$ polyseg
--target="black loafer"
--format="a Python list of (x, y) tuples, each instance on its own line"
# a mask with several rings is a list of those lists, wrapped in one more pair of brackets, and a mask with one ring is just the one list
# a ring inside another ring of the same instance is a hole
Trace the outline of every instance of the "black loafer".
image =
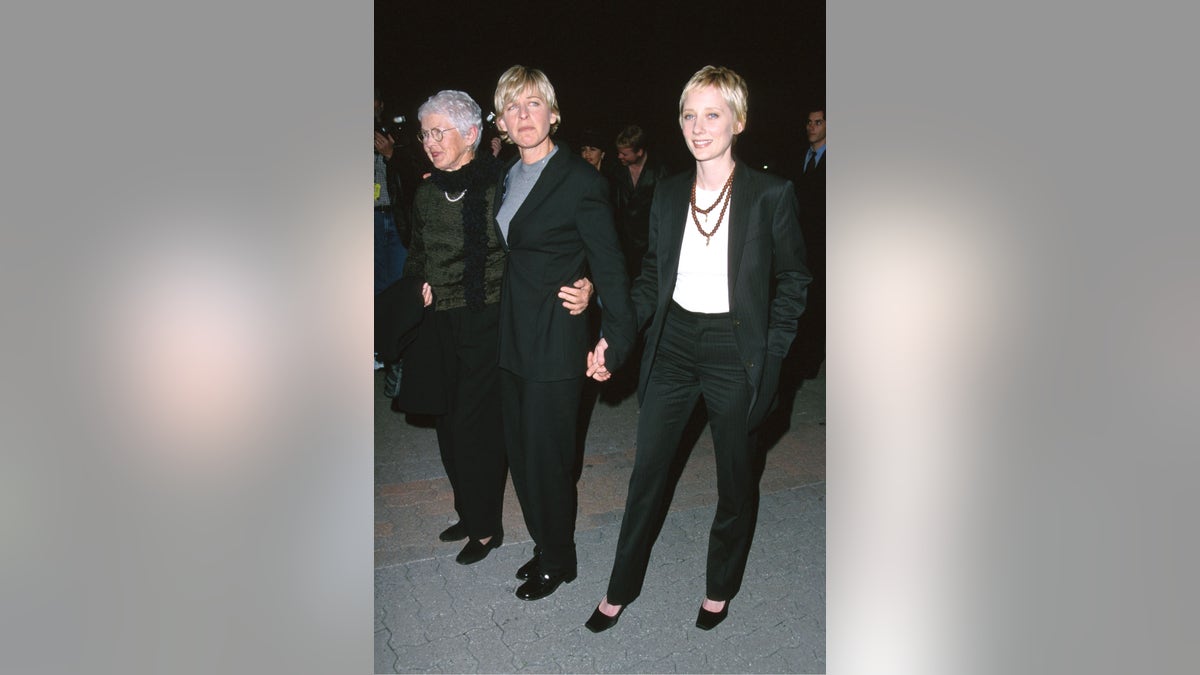
[(610, 617), (602, 612), (598, 606), (593, 612), (591, 616), (585, 624), (586, 627), (594, 633), (599, 633), (609, 629), (616, 625), (621, 614), (628, 605), (622, 605), (616, 615)]
[(530, 601), (543, 598), (551, 594), (563, 583), (568, 583), (576, 579), (577, 573), (573, 572), (545, 573), (539, 572), (519, 587), (515, 593), (518, 598)]
[(722, 622), (727, 616), (730, 603), (727, 600), (724, 606), (719, 612), (711, 612), (701, 607), (696, 620), (696, 627), (705, 630), (710, 630)]
[(487, 557), (491, 550), (502, 546), (503, 535), (491, 537), (486, 545), (485, 544), (473, 539), (469, 541), (456, 558), (456, 562), (460, 564), (467, 565), (475, 563)]
[(468, 537), (468, 533), (464, 524), (460, 521), (444, 530), (439, 535), (440, 541), (449, 542), (458, 541)]
[(540, 551), (536, 548), (532, 558), (518, 569), (515, 575), (516, 579), (527, 580), (534, 576), (538, 573), (540, 564)]

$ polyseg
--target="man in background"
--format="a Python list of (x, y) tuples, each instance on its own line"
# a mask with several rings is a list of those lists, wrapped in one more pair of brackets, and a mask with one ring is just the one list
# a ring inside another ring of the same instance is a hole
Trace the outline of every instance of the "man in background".
[[(403, 207), (399, 167), (393, 128), (385, 120), (383, 113), (384, 105), (378, 87), (374, 91), (374, 293), (377, 299), (381, 292), (400, 279), (407, 255), (405, 240), (407, 219)], [(375, 358), (375, 371), (385, 365)], [(395, 369), (399, 371), (399, 364), (395, 364)]]
[(621, 245), (626, 258), (626, 267), (631, 280), (639, 275), (642, 260), (648, 245), (649, 212), (655, 189), (659, 181), (666, 176), (666, 168), (660, 163), (651, 159), (647, 149), (647, 136), (638, 125), (629, 125), (616, 138), (617, 157), (621, 165), (612, 173), (615, 218)]
[(809, 146), (806, 152), (802, 171), (796, 184), (797, 196), (800, 207), (800, 222), (808, 254), (808, 266), (813, 278), (808, 290), (807, 308), (799, 323), (797, 337), (793, 347), (794, 363), (794, 376), (798, 379), (810, 379), (817, 376), (825, 358), (825, 294), (826, 274), (825, 255), (826, 127), (824, 103), (810, 107), (806, 117), (806, 129)]

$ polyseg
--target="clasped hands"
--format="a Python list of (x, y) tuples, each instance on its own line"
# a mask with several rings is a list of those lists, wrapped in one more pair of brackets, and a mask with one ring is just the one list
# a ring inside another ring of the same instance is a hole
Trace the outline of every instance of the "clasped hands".
[(597, 343), (594, 350), (587, 355), (587, 367), (586, 376), (594, 379), (599, 382), (604, 382), (612, 377), (612, 372), (607, 369), (605, 363), (605, 352), (608, 346), (607, 342), (602, 336)]

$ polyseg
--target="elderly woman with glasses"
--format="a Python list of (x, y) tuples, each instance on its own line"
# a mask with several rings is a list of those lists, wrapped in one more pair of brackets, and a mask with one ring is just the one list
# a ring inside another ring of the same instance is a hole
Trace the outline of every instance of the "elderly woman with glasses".
[(540, 70), (515, 65), (500, 76), (494, 97), (499, 132), (520, 151), (504, 171), (502, 200), (497, 219), (508, 258), (501, 301), (500, 336), (501, 399), (511, 474), (526, 524), (534, 542), (533, 558), (518, 570), (517, 577), (526, 581), (515, 592), (521, 600), (541, 599), (578, 576), (574, 537), (577, 500), (575, 478), (578, 413), (593, 338), (588, 318), (551, 310), (557, 288), (588, 270), (600, 294), (601, 328), (611, 346), (608, 357), (613, 368), (628, 354), (635, 336), (624, 261), (614, 227), (607, 182), (589, 163), (551, 139), (561, 120), (555, 89)]
[[(436, 418), (436, 429), (442, 461), (454, 492), (454, 506), (460, 521), (439, 534), (442, 541), (469, 540), (455, 560), (464, 565), (480, 561), (503, 543), (502, 508), (507, 469), (499, 405), (498, 348), (499, 307), (505, 260), (494, 223), (500, 165), (490, 152), (476, 154), (482, 132), (481, 109), (464, 91), (443, 90), (430, 98), (417, 111), (421, 129), (417, 136), (434, 169), (419, 186), (414, 197), (412, 244), (403, 276), (424, 279), (422, 293), (424, 305), (434, 310), (424, 320), (433, 322), (440, 365), (434, 372), (446, 395), (446, 412)], [(580, 314), (587, 307), (591, 292), (590, 282), (577, 276), (575, 285), (554, 289), (566, 309), (555, 307), (552, 311), (566, 317)], [(406, 381), (403, 386), (421, 386)]]

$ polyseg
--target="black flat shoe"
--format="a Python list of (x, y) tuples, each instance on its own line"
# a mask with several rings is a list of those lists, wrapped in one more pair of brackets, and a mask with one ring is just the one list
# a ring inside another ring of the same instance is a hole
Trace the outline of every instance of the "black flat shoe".
[(568, 583), (576, 579), (576, 571), (556, 573), (539, 573), (533, 576), (518, 588), (515, 594), (518, 598), (530, 601), (543, 598), (553, 593), (563, 583)]
[(461, 521), (444, 530), (439, 535), (440, 541), (449, 542), (458, 541), (467, 538), (468, 534), (465, 526)]
[(603, 613), (598, 606), (593, 612), (591, 616), (585, 624), (586, 627), (594, 633), (599, 633), (609, 629), (616, 625), (620, 616), (628, 605), (622, 605), (616, 615), (610, 617)]
[(727, 600), (724, 606), (719, 612), (711, 612), (701, 607), (696, 620), (696, 627), (705, 630), (710, 630), (722, 622), (727, 616), (730, 603)]
[(473, 539), (469, 541), (456, 558), (456, 562), (460, 564), (467, 565), (475, 563), (487, 557), (491, 550), (502, 546), (503, 535), (491, 537), (486, 545), (485, 544)]
[(516, 579), (527, 580), (538, 573), (540, 562), (540, 552), (535, 546), (535, 551), (532, 558), (518, 569), (515, 575)]

